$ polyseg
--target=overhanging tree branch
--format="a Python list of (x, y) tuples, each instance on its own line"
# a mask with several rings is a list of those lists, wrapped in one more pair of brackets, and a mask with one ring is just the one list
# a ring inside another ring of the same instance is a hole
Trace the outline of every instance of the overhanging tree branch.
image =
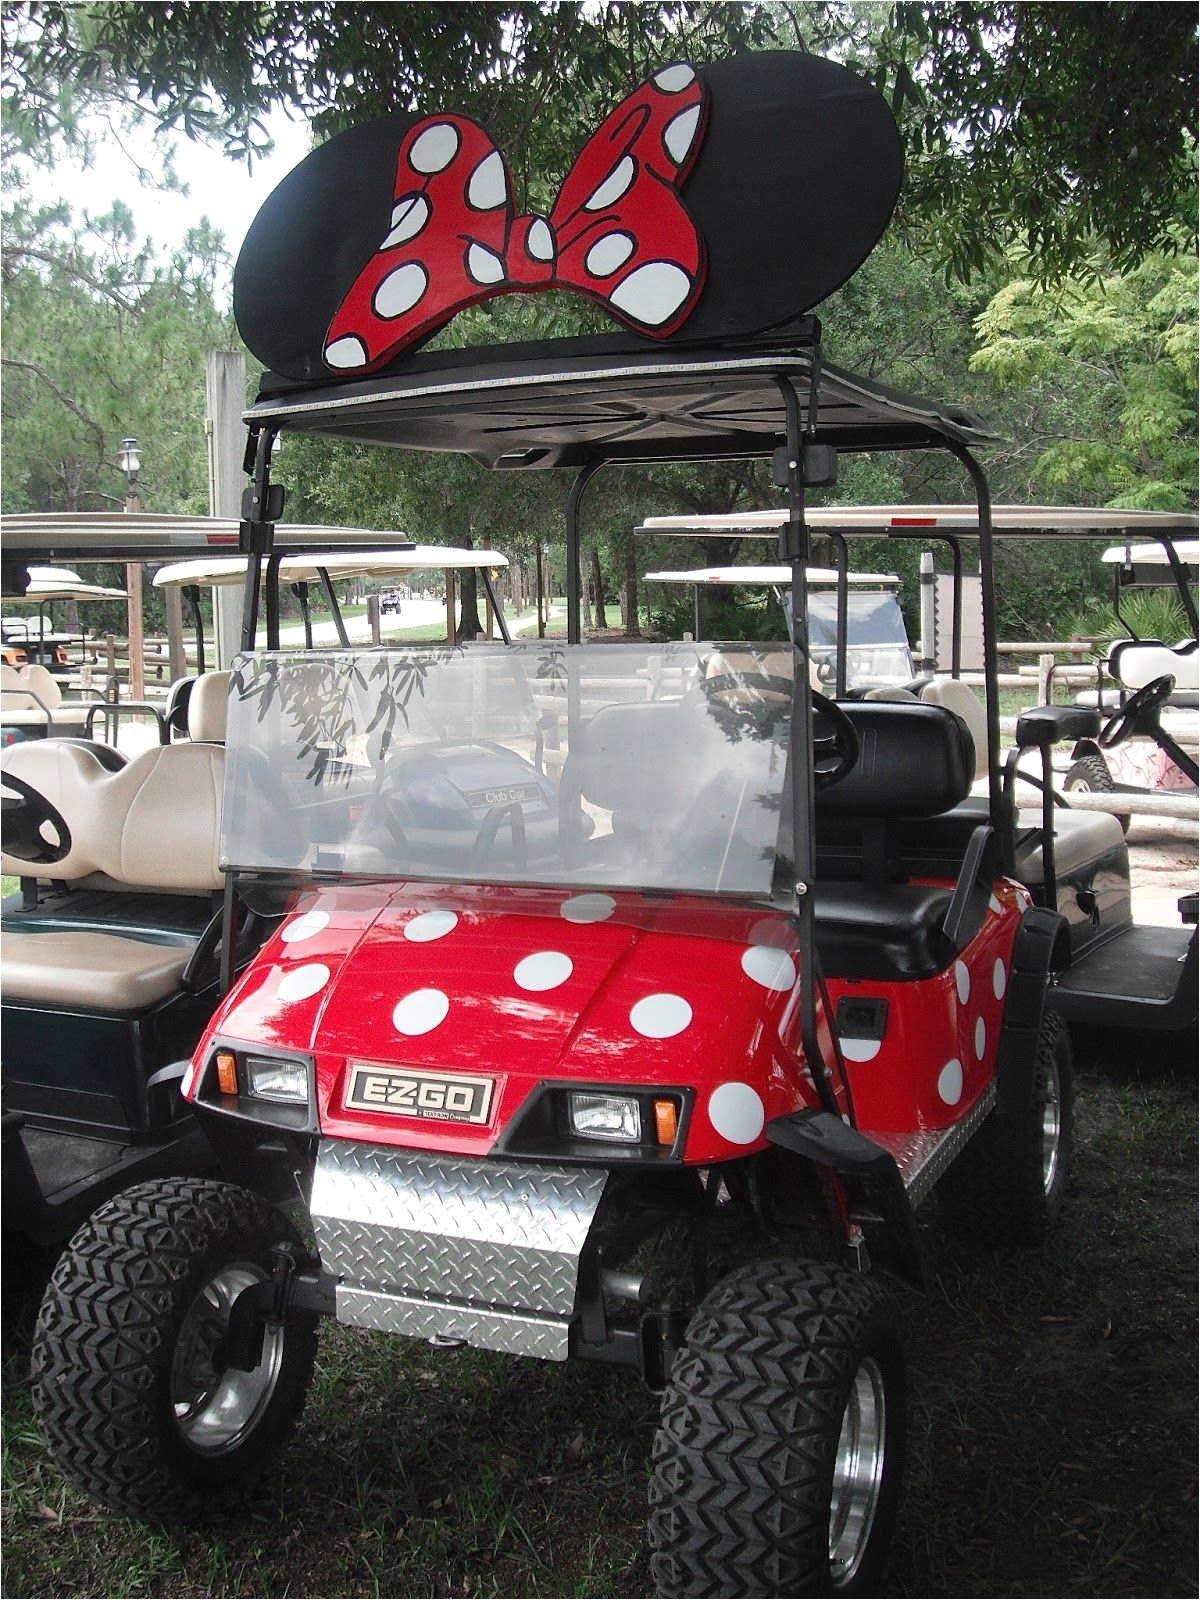
[(79, 404), (58, 385), (43, 368), (34, 363), (9, 357), (0, 357), (0, 362), (3, 366), (31, 373), (49, 389), (65, 408), (69, 410), (91, 433), (96, 442), (98, 462), (103, 460), (105, 451), (105, 435), (101, 426), (82, 409)]

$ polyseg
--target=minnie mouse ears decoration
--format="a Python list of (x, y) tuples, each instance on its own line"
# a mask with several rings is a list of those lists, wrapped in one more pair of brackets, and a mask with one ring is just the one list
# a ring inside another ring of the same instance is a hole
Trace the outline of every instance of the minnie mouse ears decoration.
[(611, 112), (576, 157), (547, 216), (520, 214), (505, 157), (478, 123), (453, 113), (387, 116), (338, 135), (309, 155), (268, 197), (251, 227), (234, 271), (234, 315), (249, 350), (282, 378), (324, 383), (389, 371), (464, 308), (500, 294), (567, 288), (599, 303), (629, 332), (614, 336), (614, 348), (645, 348), (644, 340), (719, 343), (749, 338), (790, 324), (844, 282), (870, 253), (891, 217), (903, 171), (899, 137), (886, 103), (872, 86), (837, 63), (791, 51), (737, 56), (700, 69), (678, 62), (659, 69)]

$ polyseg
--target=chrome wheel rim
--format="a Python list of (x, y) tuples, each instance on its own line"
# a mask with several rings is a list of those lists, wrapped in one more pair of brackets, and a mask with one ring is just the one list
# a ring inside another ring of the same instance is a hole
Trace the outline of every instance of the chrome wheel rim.
[(1048, 1197), (1054, 1190), (1059, 1170), (1061, 1146), (1061, 1096), (1057, 1069), (1052, 1063), (1047, 1072), (1042, 1107), (1042, 1170), (1044, 1194)]
[(232, 1305), (242, 1291), (267, 1280), (265, 1273), (250, 1264), (226, 1266), (207, 1280), (185, 1313), (173, 1359), (170, 1378), (170, 1401), (176, 1426), (190, 1448), (203, 1455), (223, 1455), (233, 1450), (248, 1437), (261, 1419), (275, 1391), (282, 1363), (285, 1333), (281, 1324), (268, 1324), (264, 1331), (262, 1355), (256, 1367), (246, 1372), (227, 1365), (225, 1351)]
[(829, 1558), (833, 1587), (839, 1588), (852, 1581), (863, 1559), (874, 1524), (883, 1481), (886, 1428), (886, 1403), (883, 1376), (877, 1359), (865, 1356), (856, 1370), (842, 1419), (834, 1466), (829, 1529)]

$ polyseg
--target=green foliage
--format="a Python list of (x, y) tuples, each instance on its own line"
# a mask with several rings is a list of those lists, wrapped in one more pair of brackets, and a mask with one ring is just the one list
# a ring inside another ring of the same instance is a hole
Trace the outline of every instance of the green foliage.
[(1180, 208), (1194, 221), (1192, 154), (1196, 139), (1197, 62), (1194, 10), (1178, 4), (916, 3), (850, 5), (838, 0), (789, 5), (708, 3), (584, 4), (408, 4), (218, 0), (192, 5), (5, 0), (4, 112), (8, 134), (30, 150), (59, 134), (78, 135), (78, 112), (91, 104), (121, 101), (190, 136), (223, 136), (235, 153), (262, 149), (267, 136), (258, 118), (279, 103), (310, 117), (318, 136), (391, 110), (454, 106), (481, 119), (515, 160), (518, 187), (561, 173), (600, 110), (666, 58), (709, 60), (735, 50), (780, 44), (836, 56), (876, 80), (892, 105), (903, 132), (909, 164), (901, 220), (913, 247), (958, 278), (974, 275), (1001, 258), (1014, 235), (1036, 261), (1039, 280), (1057, 279), (1081, 263), (1096, 236), (1106, 240), (1117, 266), (1128, 269), (1149, 251), (1182, 248), (1173, 230)]
[(224, 264), (219, 238), (205, 227), (192, 230), (168, 262), (156, 259), (148, 242), (137, 240), (130, 211), (120, 204), (85, 228), (73, 224), (64, 207), (42, 208), (20, 191), (3, 215), (4, 431), (6, 462), (2, 501), (6, 510), (98, 509), (123, 503), (126, 484), (115, 460), (120, 438), (131, 435), (139, 440), (143, 463), (139, 485), (144, 502), (164, 511), (207, 511), (207, 460), (204, 430), (204, 357), (209, 348), (229, 348), (235, 337), (230, 318), (217, 304), (215, 286)]
[(1122, 596), (1120, 618), (1111, 602), (1094, 602), (1076, 618), (1073, 631), (1085, 636), (1095, 635), (1100, 641), (1099, 654), (1104, 655), (1110, 642), (1126, 637), (1132, 632), (1139, 639), (1160, 641), (1171, 646), (1190, 636), (1190, 624), (1179, 598), (1168, 589), (1130, 592)]
[(1154, 254), (1129, 273), (1118, 273), (1097, 259), (1088, 277), (1073, 277), (1052, 288), (1040, 288), (1029, 275), (1014, 276), (993, 298), (976, 322), (980, 344), (971, 366), (990, 375), (999, 389), (1019, 393), (1023, 440), (1038, 442), (1030, 487), (1056, 500), (1077, 499), (1127, 507), (1170, 509), (1195, 503), (1197, 431), (1197, 264), (1194, 257)]
[[(909, 150), (902, 219), (913, 242), (965, 279), (1000, 259), (1014, 237), (1031, 257), (1039, 283), (1061, 278), (1079, 267), (1097, 236), (1106, 241), (1116, 267), (1128, 271), (1148, 252), (1185, 250), (1195, 240), (1194, 157), (1197, 135), (1197, 35), (1194, 9), (1171, 3), (1082, 3), (920, 4), (902, 0), (876, 44), (879, 81), (888, 89)], [(1180, 240), (1176, 224), (1181, 206), (1190, 219), (1190, 240)]]

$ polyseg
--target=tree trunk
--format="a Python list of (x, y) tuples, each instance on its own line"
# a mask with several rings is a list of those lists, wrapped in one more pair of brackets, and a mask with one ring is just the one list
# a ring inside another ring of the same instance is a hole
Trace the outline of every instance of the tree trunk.
[(595, 606), (595, 626), (599, 629), (607, 629), (608, 625), (605, 608), (602, 574), (598, 549), (594, 544), (591, 551), (591, 572)]
[[(458, 573), (459, 585), (460, 613), (455, 636), (458, 643), (476, 639), (484, 632), (483, 624), (479, 614), (477, 573), (475, 568), (462, 568)], [(468, 534), (461, 541), (468, 548), (473, 548), (473, 535)]]
[(576, 575), (576, 581), (578, 581), (581, 606), (581, 627), (586, 630), (592, 628), (592, 615), (590, 601), (590, 586), (585, 580), (582, 565), (582, 549), (580, 549), (580, 565)]
[(638, 610), (637, 548), (634, 540), (630, 538), (627, 545), (625, 563), (625, 579), (622, 589), (622, 616), (624, 631), (633, 637), (640, 634)]

